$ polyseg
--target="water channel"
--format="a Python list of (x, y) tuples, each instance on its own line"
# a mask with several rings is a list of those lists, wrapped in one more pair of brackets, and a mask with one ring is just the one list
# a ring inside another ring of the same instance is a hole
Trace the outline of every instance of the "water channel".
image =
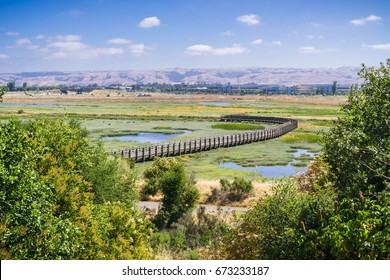
[[(219, 166), (226, 168), (229, 168), (237, 170), (242, 170), (256, 172), (267, 178), (274, 178), (286, 176), (294, 176), (298, 173), (303, 173), (306, 169), (306, 167), (298, 167), (293, 165), (294, 162), (300, 161), (295, 159), (286, 165), (265, 166), (243, 167), (233, 162), (227, 162), (219, 163)], [(317, 154), (304, 149), (299, 149), (293, 153), (294, 158), (298, 158), (302, 155), (307, 155), (312, 158)]]
[(160, 133), (148, 132), (144, 132), (137, 134), (132, 135), (112, 136), (103, 137), (102, 140), (107, 141), (132, 141), (142, 143), (157, 143), (169, 140), (175, 138), (184, 134), (188, 134), (192, 131), (185, 130), (183, 132), (177, 133), (168, 134)]

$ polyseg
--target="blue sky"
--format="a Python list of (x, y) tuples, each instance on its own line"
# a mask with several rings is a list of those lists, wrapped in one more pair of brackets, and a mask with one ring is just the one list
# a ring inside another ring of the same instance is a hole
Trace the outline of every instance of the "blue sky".
[(182, 68), (259, 67), (294, 67), (298, 68), (358, 66), (362, 63), (375, 66), (390, 57), (390, 0), (325, 0), (313, 1), (296, 0), (292, 1), (272, 0), (117, 0), (0, 0), (0, 72), (111, 70)]

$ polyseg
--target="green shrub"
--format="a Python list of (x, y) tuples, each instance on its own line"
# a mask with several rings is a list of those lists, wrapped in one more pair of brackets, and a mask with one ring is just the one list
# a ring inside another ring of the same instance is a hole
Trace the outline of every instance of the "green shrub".
[[(0, 126), (0, 259), (113, 259), (150, 258), (148, 239), (151, 233), (150, 223), (146, 222), (135, 210), (133, 198), (120, 196), (116, 190), (122, 190), (127, 179), (120, 180), (117, 173), (112, 176), (111, 184), (96, 179), (97, 174), (107, 171), (106, 165), (111, 166), (118, 162), (109, 162), (107, 155), (102, 149), (90, 143), (85, 130), (81, 129), (77, 122), (70, 120), (57, 120), (39, 119), (23, 122), (12, 119)], [(100, 194), (101, 201), (109, 201), (114, 199), (101, 190), (111, 189), (118, 195), (114, 198), (125, 202), (119, 203), (94, 204), (95, 192)], [(92, 159), (102, 159), (108, 161), (101, 166)]]
[(224, 243), (228, 244), (226, 250), (228, 258), (235, 259), (312, 259), (321, 258), (316, 249), (316, 244), (309, 239), (306, 232), (313, 227), (315, 228), (322, 223), (323, 216), (318, 213), (328, 213), (332, 196), (331, 192), (324, 192), (318, 196), (311, 195), (299, 192), (297, 185), (291, 180), (284, 180), (276, 183), (272, 188), (273, 195), (266, 195), (259, 200), (256, 206), (245, 214), (242, 222), (231, 239)]
[(227, 223), (227, 217), (219, 213), (215, 214), (206, 212), (204, 207), (200, 207), (196, 213), (196, 215), (189, 213), (180, 218), (175, 226), (168, 230), (164, 230), (156, 233), (152, 236), (151, 241), (152, 246), (155, 250), (157, 255), (161, 254), (163, 255), (169, 252), (171, 256), (181, 259), (197, 259), (201, 258), (208, 259), (217, 259), (221, 257), (220, 249), (223, 241), (231, 232), (230, 228)]
[(152, 166), (145, 170), (144, 174), (146, 181), (146, 185), (143, 190), (153, 190), (156, 194), (159, 190), (163, 195), (162, 206), (157, 215), (154, 222), (159, 229), (168, 227), (173, 223), (177, 222), (180, 217), (194, 208), (200, 196), (199, 193), (193, 184), (193, 180), (190, 181), (185, 172), (184, 165), (173, 158), (156, 158)]
[(225, 178), (220, 178), (220, 185), (221, 185), (220, 189), (212, 188), (211, 193), (208, 198), (206, 202), (218, 202), (222, 205), (227, 204), (231, 202), (241, 201), (247, 198), (253, 190), (253, 185), (251, 181), (244, 178), (236, 178), (231, 182)]

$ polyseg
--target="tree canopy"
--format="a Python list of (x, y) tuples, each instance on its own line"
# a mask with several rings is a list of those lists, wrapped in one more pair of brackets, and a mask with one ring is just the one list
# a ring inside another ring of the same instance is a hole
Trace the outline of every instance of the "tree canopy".
[[(147, 239), (150, 234), (150, 223), (144, 221), (134, 207), (134, 198), (126, 197), (122, 199), (119, 194), (128, 179), (118, 172), (119, 168), (113, 167), (118, 163), (115, 158), (110, 160), (101, 147), (91, 144), (86, 136), (86, 131), (80, 128), (77, 122), (70, 120), (57, 120), (39, 119), (23, 122), (13, 119), (0, 124), (0, 254), (2, 259), (113, 259), (150, 258)], [(97, 173), (105, 174), (111, 183), (99, 181)], [(106, 196), (108, 186), (114, 195)], [(96, 162), (96, 157), (104, 161), (102, 163)]]
[(342, 106), (343, 114), (324, 137), (324, 146), (322, 154), (309, 168), (307, 172), (295, 183), (283, 182), (274, 187), (274, 195), (261, 198), (256, 207), (245, 215), (242, 224), (235, 230), (237, 235), (227, 244), (229, 258), (318, 259), (390, 259), (390, 59), (376, 69), (363, 66), (359, 74), (365, 81), (360, 90), (355, 90), (349, 97), (348, 103)]

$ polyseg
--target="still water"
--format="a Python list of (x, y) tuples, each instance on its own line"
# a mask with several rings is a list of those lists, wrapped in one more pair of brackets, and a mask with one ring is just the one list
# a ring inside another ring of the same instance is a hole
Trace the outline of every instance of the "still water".
[(136, 135), (111, 136), (103, 137), (102, 140), (107, 141), (115, 141), (113, 140), (122, 141), (132, 141), (142, 143), (156, 143), (166, 141), (182, 135), (190, 133), (192, 131), (189, 131), (185, 130), (184, 132), (178, 133), (170, 134), (146, 132), (140, 133)]
[[(286, 176), (294, 176), (298, 173), (303, 173), (306, 169), (306, 167), (301, 167), (293, 166), (292, 163), (298, 161), (294, 159), (294, 160), (286, 165), (266, 166), (243, 167), (233, 162), (227, 162), (221, 163), (218, 165), (225, 168), (229, 168), (237, 170), (244, 170), (249, 171), (256, 172), (267, 178), (274, 178)], [(310, 157), (314, 157), (317, 153), (310, 152), (304, 149), (298, 149), (297, 152), (294, 152), (293, 155), (295, 158), (299, 157), (303, 154), (309, 155)]]

